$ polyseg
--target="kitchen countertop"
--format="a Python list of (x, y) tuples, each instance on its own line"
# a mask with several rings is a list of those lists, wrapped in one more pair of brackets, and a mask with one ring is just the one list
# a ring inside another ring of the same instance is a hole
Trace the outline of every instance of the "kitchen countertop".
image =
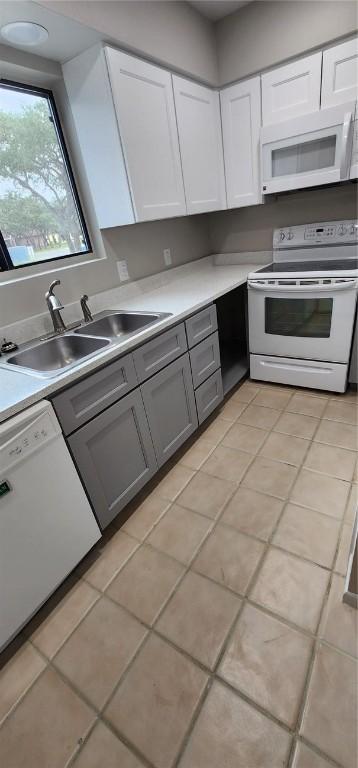
[[(0, 423), (29, 406), (59, 391), (84, 376), (117, 358), (199, 310), (221, 296), (246, 282), (248, 273), (260, 269), (264, 262), (257, 253), (257, 261), (248, 263), (216, 264), (214, 256), (208, 257), (143, 280), (99, 294), (89, 300), (94, 313), (106, 309), (163, 312), (168, 312), (172, 315), (141, 331), (124, 341), (119, 341), (105, 348), (89, 359), (79, 363), (62, 374), (46, 379), (0, 366)], [(251, 259), (256, 254), (250, 254)]]

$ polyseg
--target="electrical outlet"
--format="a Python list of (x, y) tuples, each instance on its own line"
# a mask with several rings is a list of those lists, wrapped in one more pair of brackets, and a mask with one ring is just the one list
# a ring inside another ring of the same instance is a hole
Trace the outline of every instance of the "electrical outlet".
[(164, 249), (163, 252), (164, 262), (166, 266), (170, 266), (172, 263), (171, 251), (168, 247), (167, 249)]
[(119, 278), (121, 282), (129, 280), (129, 276), (127, 264), (126, 260), (119, 260), (121, 261), (117, 261), (117, 266), (119, 277)]

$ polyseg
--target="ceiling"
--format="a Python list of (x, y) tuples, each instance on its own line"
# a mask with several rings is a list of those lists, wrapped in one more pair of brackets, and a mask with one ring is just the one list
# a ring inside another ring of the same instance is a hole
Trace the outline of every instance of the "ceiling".
[(252, 1), (253, 0), (188, 0), (190, 5), (197, 9), (201, 15), (213, 21), (216, 21), (232, 13)]
[[(67, 61), (91, 46), (100, 39), (100, 35), (96, 31), (77, 22), (53, 12), (33, 2), (25, 0), (0, 0), (0, 27), (10, 22), (28, 20), (44, 26), (49, 32), (49, 39), (32, 50), (26, 46), (11, 46), (27, 52), (59, 62)], [(0, 37), (0, 43), (10, 46), (11, 44)]]

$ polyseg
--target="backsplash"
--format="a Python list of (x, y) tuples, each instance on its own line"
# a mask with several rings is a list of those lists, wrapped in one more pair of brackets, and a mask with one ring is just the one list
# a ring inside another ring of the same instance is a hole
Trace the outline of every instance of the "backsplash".
[(270, 250), (272, 246), (273, 229), (280, 227), (308, 223), (344, 219), (354, 219), (357, 215), (357, 187), (354, 182), (334, 187), (309, 190), (276, 196), (271, 196), (261, 205), (208, 214), (211, 246), (212, 252), (225, 252), (249, 250), (253, 251)]

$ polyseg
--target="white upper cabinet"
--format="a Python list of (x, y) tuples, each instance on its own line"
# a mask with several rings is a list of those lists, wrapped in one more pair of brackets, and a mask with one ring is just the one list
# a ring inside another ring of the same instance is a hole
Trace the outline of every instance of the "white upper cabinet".
[(94, 47), (63, 65), (64, 76), (86, 173), (100, 229), (143, 221), (186, 215), (186, 210), (171, 73), (109, 47)]
[(322, 89), (321, 104), (322, 108), (329, 107), (356, 100), (358, 97), (358, 39), (356, 38), (335, 46), (323, 52)]
[(262, 91), (262, 117), (264, 126), (288, 120), (292, 118), (318, 110), (320, 106), (321, 73), (322, 53), (318, 52), (261, 75)]
[(223, 130), (224, 153), (228, 208), (233, 208), (257, 204), (262, 202), (259, 165), (259, 146), (261, 118), (260, 78), (259, 76), (224, 89), (221, 93), (222, 124)]
[(179, 140), (183, 172), (187, 210), (189, 214), (194, 214), (226, 208), (226, 199), (222, 141), (219, 94), (211, 89), (197, 84), (181, 77), (173, 76), (173, 82), (176, 112), (178, 124)]
[(103, 49), (99, 46), (95, 46), (68, 62), (62, 65), (63, 74), (82, 157), (84, 169), (90, 190), (99, 228), (112, 227), (134, 223), (135, 219), (127, 175), (113, 102), (110, 83)]
[(143, 221), (185, 215), (186, 211), (172, 84), (171, 74), (165, 70), (106, 46), (105, 50), (114, 101), (137, 221)]

